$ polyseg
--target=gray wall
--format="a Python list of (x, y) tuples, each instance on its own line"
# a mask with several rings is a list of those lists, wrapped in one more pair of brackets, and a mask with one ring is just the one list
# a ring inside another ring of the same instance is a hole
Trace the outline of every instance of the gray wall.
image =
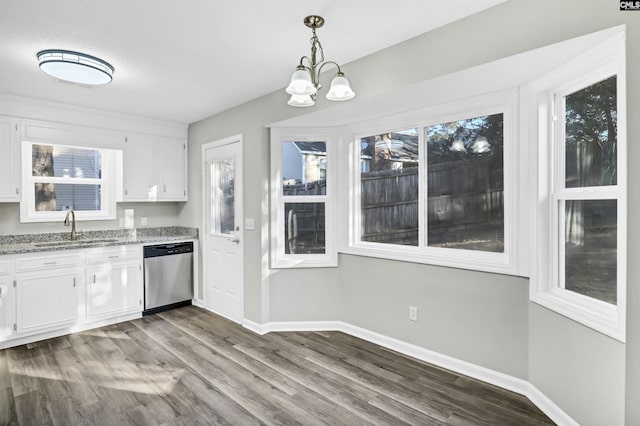
[(625, 345), (589, 328), (583, 326), (560, 315), (532, 303), (529, 310), (530, 333), (530, 356), (529, 373), (531, 382), (541, 390), (582, 425), (617, 425), (624, 424), (624, 407)]
[[(340, 255), (340, 262), (342, 294), (344, 307), (343, 319), (348, 323), (389, 336), (523, 379), (527, 380), (527, 325), (528, 283), (526, 279), (494, 274), (355, 256)], [(418, 307), (418, 322), (408, 321), (408, 306)]]
[[(265, 260), (268, 247), (268, 213), (269, 139), (265, 125), (306, 113), (287, 106), (284, 91), (278, 91), (191, 125), (189, 131), (190, 200), (180, 214), (182, 225), (201, 225), (201, 144), (237, 134), (244, 135), (245, 197), (245, 217), (256, 218), (256, 231), (246, 231), (245, 302), (246, 318), (258, 322), (339, 319), (452, 356), (528, 380), (581, 424), (623, 424), (640, 424), (640, 327), (640, 266), (636, 260), (640, 251), (639, 239), (629, 238), (628, 303), (628, 345), (617, 342), (561, 316), (528, 302), (526, 279), (343, 255), (338, 269), (315, 269), (300, 271), (269, 271)], [(609, 0), (512, 0), (488, 10), (354, 62), (344, 67), (360, 98), (377, 96), (402, 87), (621, 24), (627, 24), (628, 114), (629, 164), (635, 164), (640, 158), (640, 121), (632, 119), (640, 115), (640, 48), (640, 21), (638, 12), (619, 12), (617, 2)], [(632, 189), (629, 193), (629, 219), (640, 216), (640, 195)], [(418, 323), (407, 322), (407, 306), (412, 301), (419, 303), (420, 314)], [(629, 236), (640, 236), (640, 225), (630, 219)], [(640, 168), (629, 169), (629, 182), (640, 181)], [(314, 110), (330, 107), (321, 99)]]

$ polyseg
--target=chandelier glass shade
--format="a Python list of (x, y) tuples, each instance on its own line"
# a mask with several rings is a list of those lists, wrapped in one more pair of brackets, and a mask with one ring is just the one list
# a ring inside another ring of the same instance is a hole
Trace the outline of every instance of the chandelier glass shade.
[(48, 49), (37, 53), (40, 69), (46, 73), (58, 79), (84, 85), (99, 85), (108, 83), (112, 81), (114, 69), (109, 63), (99, 58), (79, 52), (55, 49)]
[(291, 77), (290, 83), (285, 90), (291, 97), (287, 105), (299, 107), (306, 107), (313, 106), (317, 97), (318, 92), (322, 87), (319, 81), (321, 72), (323, 67), (328, 64), (333, 64), (337, 68), (337, 72), (331, 83), (330, 88), (325, 97), (329, 100), (334, 101), (342, 101), (352, 99), (355, 95), (350, 86), (349, 80), (345, 77), (339, 65), (333, 61), (325, 61), (323, 49), (321, 44), (316, 34), (316, 29), (322, 27), (324, 23), (324, 19), (320, 16), (312, 15), (304, 18), (304, 24), (308, 27), (312, 29), (311, 48), (311, 57), (303, 56)]

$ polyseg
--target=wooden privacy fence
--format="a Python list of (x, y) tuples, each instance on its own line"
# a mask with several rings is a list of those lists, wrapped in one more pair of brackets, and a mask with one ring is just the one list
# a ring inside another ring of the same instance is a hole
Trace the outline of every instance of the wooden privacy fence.
[(283, 186), (283, 195), (287, 196), (304, 195), (326, 195), (326, 179), (320, 180), (308, 183), (297, 183), (289, 185), (285, 184)]
[[(502, 227), (504, 204), (501, 176), (502, 171), (491, 167), (487, 160), (430, 165), (428, 173), (428, 184), (427, 215), (430, 244), (437, 244), (445, 235), (454, 232), (463, 240), (471, 229), (474, 235), (482, 234), (484, 228), (489, 232)], [(418, 245), (418, 218), (420, 213), (418, 208), (419, 180), (417, 166), (397, 169), (361, 173), (361, 239), (365, 241)], [(284, 185), (284, 195), (326, 195), (326, 181), (322, 180), (308, 184)], [(321, 218), (301, 205), (295, 208), (300, 223), (312, 220), (324, 222), (324, 210)], [(318, 233), (325, 233), (316, 224), (313, 230), (300, 227), (296, 236), (297, 241), (308, 239), (317, 241)]]
[[(294, 203), (285, 203), (285, 238), (286, 242), (285, 251), (286, 254), (302, 254), (325, 253), (325, 206), (323, 202), (296, 202)], [(308, 183), (283, 184), (283, 194), (287, 196), (326, 195), (326, 179)]]
[(401, 244), (417, 244), (418, 236), (418, 172), (416, 167), (399, 169), (375, 171), (361, 174), (361, 204), (362, 232), (361, 237), (363, 241), (382, 242), (391, 242)]
[[(429, 186), (427, 205), (427, 218), (429, 225), (429, 236), (431, 244), (439, 242), (439, 235), (454, 231), (464, 235), (466, 230), (473, 230), (476, 234), (481, 227), (489, 229), (501, 223), (503, 216), (503, 188), (492, 188), (493, 181), (487, 162), (472, 164), (465, 164), (456, 171), (451, 165), (431, 167), (428, 174)], [(418, 237), (418, 190), (418, 167), (370, 172), (361, 174), (361, 186), (362, 240), (417, 245)]]

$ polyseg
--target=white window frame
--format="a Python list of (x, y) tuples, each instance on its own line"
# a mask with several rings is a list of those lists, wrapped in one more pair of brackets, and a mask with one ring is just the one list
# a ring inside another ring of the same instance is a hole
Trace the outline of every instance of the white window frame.
[[(526, 266), (518, 261), (519, 244), (526, 242), (526, 238), (516, 239), (518, 200), (516, 194), (519, 187), (519, 177), (517, 170), (519, 151), (517, 142), (518, 116), (518, 89), (508, 89), (403, 114), (347, 127), (340, 132), (351, 141), (343, 157), (349, 158), (349, 194), (343, 195), (348, 198), (349, 212), (348, 229), (340, 233), (347, 236), (341, 240), (340, 252), (350, 254), (483, 271), (514, 275), (524, 275)], [(427, 246), (427, 208), (427, 185), (426, 178), (427, 164), (424, 134), (426, 126), (498, 113), (504, 113), (504, 241), (505, 247), (502, 253), (434, 247)], [(419, 177), (419, 246), (409, 246), (361, 241), (360, 182), (360, 138), (394, 130), (403, 130), (416, 127), (419, 129), (419, 154), (420, 158)]]
[[(335, 154), (336, 148), (336, 131), (332, 128), (271, 128), (271, 180), (270, 184), (271, 218), (270, 258), (271, 268), (295, 268), (336, 267), (338, 262), (336, 238), (337, 232), (336, 201), (337, 176), (338, 162)], [(282, 161), (282, 148), (283, 142), (298, 142), (325, 141), (326, 145), (327, 168), (326, 173), (327, 186), (325, 195), (283, 196)], [(285, 221), (284, 212), (285, 203), (325, 203), (325, 254), (286, 254), (284, 232)]]
[[(67, 184), (101, 185), (101, 210), (91, 211), (77, 211), (75, 217), (77, 221), (102, 220), (111, 220), (117, 218), (116, 205), (117, 168), (118, 156), (116, 150), (93, 147), (82, 147), (74, 145), (67, 145), (55, 142), (40, 142), (22, 141), (22, 170), (27, 171), (22, 176), (22, 197), (20, 205), (21, 219), (22, 223), (37, 222), (50, 222), (63, 221), (66, 215), (66, 211), (35, 211), (35, 192), (34, 183), (40, 182)], [(38, 176), (32, 176), (32, 151), (33, 145), (44, 145), (73, 148), (80, 148), (101, 151), (102, 161), (101, 178), (50, 177)]]
[[(551, 73), (532, 83), (529, 88), (529, 102), (531, 121), (530, 139), (532, 143), (531, 152), (537, 154), (537, 187), (534, 191), (535, 218), (532, 222), (532, 233), (535, 247), (532, 251), (530, 300), (620, 341), (625, 342), (627, 227), (626, 116), (625, 37), (624, 33), (620, 33)], [(564, 96), (608, 78), (617, 75), (617, 185), (613, 186), (578, 188), (564, 188), (564, 102), (557, 102)], [(564, 236), (561, 221), (560, 201), (573, 199), (588, 200), (617, 199), (617, 301), (615, 305), (564, 289), (561, 277), (563, 249)]]

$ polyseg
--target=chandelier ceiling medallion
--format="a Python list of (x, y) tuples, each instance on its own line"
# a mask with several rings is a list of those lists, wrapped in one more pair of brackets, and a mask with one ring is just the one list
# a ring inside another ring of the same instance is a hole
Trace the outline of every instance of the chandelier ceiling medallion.
[(319, 81), (321, 72), (323, 67), (328, 64), (334, 64), (337, 68), (337, 72), (331, 83), (330, 88), (326, 96), (327, 99), (333, 101), (342, 101), (352, 99), (355, 95), (348, 80), (337, 63), (333, 61), (325, 61), (323, 49), (321, 44), (316, 34), (316, 29), (324, 26), (324, 18), (314, 15), (309, 15), (304, 20), (304, 24), (312, 30), (311, 47), (311, 57), (304, 56), (300, 59), (300, 63), (292, 75), (290, 83), (285, 92), (291, 95), (288, 105), (298, 107), (306, 107), (313, 106), (317, 97), (318, 92), (322, 87)]

